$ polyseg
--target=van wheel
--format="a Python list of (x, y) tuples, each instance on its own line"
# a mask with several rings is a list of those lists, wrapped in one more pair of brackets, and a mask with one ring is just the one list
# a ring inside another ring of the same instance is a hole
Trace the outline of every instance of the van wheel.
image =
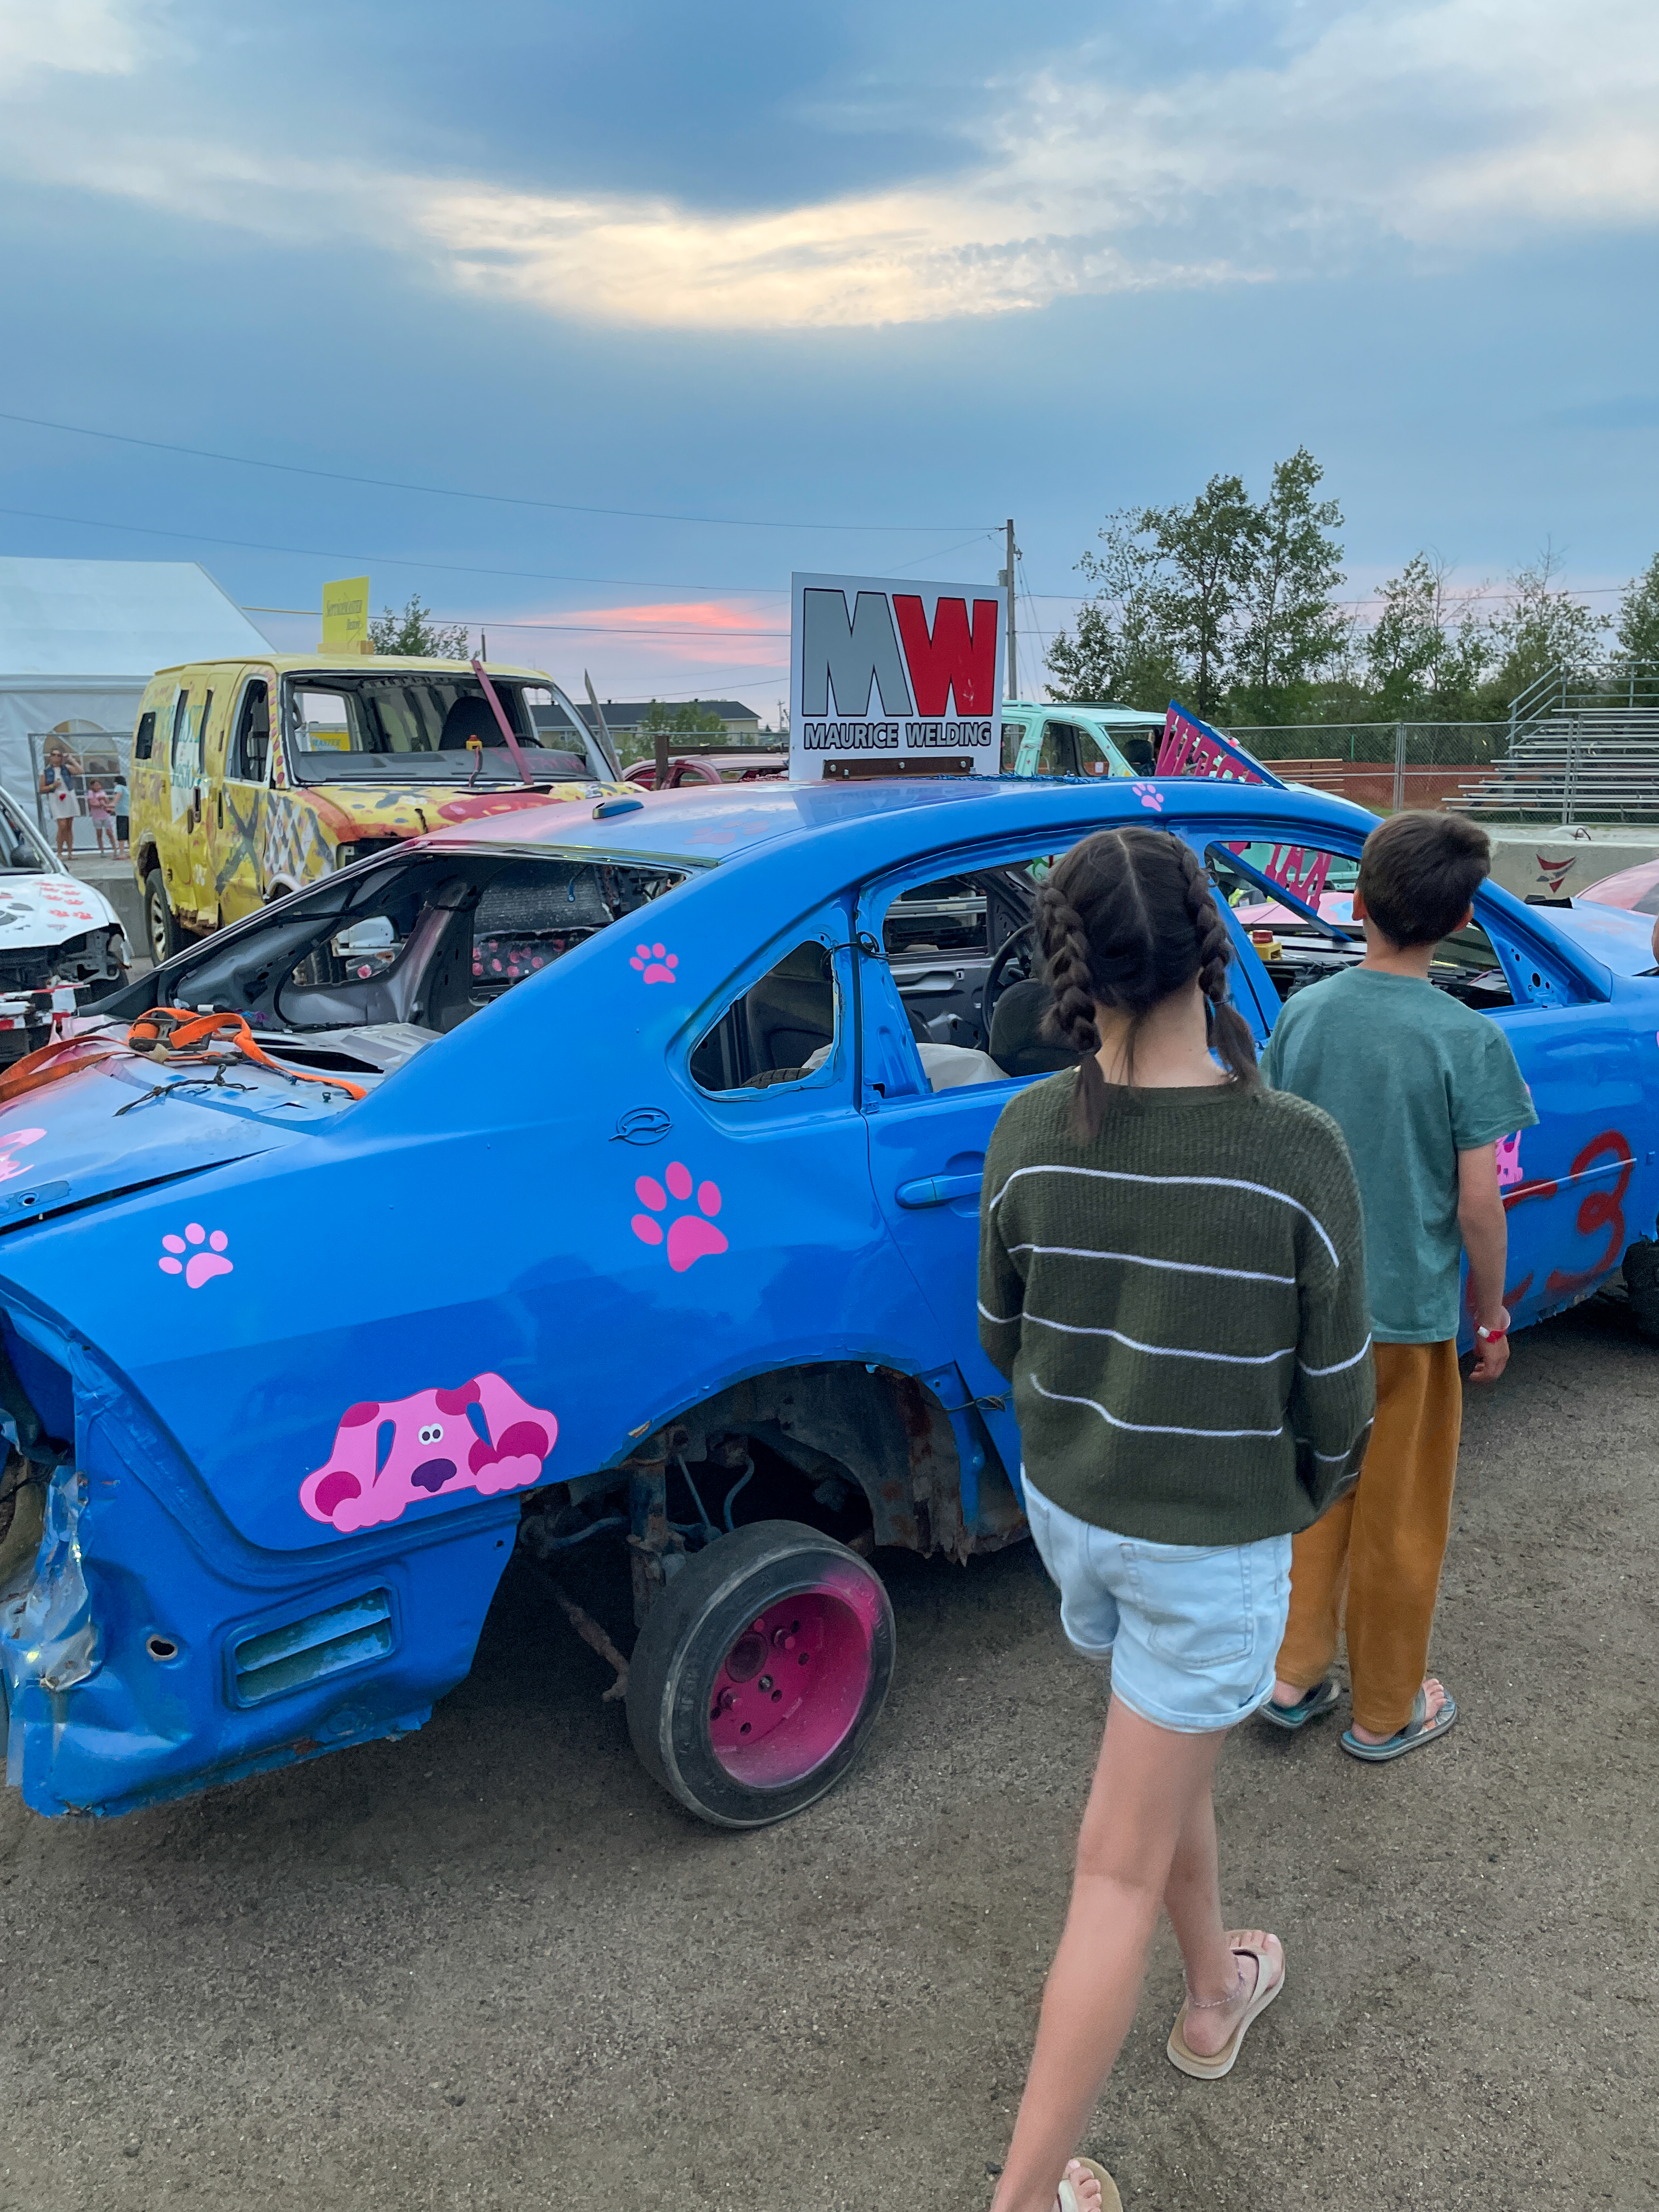
[(747, 1829), (776, 1822), (804, 1808), (833, 1787), (857, 1759), (885, 1700), (895, 1657), (893, 1613), (884, 1587), (864, 1559), (804, 1523), (774, 1521), (751, 1523), (686, 1559), (647, 1617), (630, 1661), (627, 1710), (632, 1742), (647, 1771), (685, 1807), (714, 1826)]
[(145, 879), (145, 906), (147, 933), (151, 957), (155, 964), (160, 965), (179, 950), (182, 939), (175, 915), (167, 897), (161, 872), (158, 868), (150, 870)]

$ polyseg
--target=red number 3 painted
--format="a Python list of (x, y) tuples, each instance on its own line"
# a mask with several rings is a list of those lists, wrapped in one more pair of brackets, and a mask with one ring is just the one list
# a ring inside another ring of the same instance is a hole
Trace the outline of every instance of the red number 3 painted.
[(1593, 1138), (1572, 1162), (1571, 1175), (1578, 1177), (1601, 1156), (1610, 1153), (1621, 1164), (1614, 1188), (1587, 1194), (1579, 1206), (1575, 1224), (1579, 1234), (1589, 1236), (1604, 1228), (1608, 1231), (1607, 1245), (1592, 1267), (1581, 1273), (1552, 1272), (1546, 1286), (1547, 1296), (1568, 1296), (1588, 1285), (1612, 1270), (1622, 1258), (1627, 1232), (1622, 1206), (1633, 1171), (1633, 1152), (1626, 1137), (1612, 1130)]

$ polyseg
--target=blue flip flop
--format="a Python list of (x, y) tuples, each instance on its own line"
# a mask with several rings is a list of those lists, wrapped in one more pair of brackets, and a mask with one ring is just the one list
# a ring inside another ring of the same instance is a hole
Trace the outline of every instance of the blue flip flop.
[(1357, 1739), (1349, 1729), (1340, 1737), (1341, 1747), (1355, 1759), (1371, 1763), (1390, 1761), (1439, 1738), (1448, 1731), (1457, 1717), (1457, 1705), (1447, 1691), (1444, 1702), (1431, 1721), (1427, 1718), (1427, 1691), (1420, 1687), (1413, 1704), (1411, 1719), (1405, 1728), (1379, 1744), (1366, 1744)]
[(1278, 1706), (1270, 1699), (1258, 1709), (1262, 1717), (1279, 1728), (1293, 1732), (1304, 1727), (1308, 1722), (1330, 1711), (1340, 1700), (1340, 1690), (1334, 1680), (1328, 1679), (1306, 1691), (1296, 1704), (1289, 1706)]

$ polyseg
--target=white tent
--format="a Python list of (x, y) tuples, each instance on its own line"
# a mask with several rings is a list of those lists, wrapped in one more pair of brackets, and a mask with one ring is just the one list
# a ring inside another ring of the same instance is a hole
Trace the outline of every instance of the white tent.
[(104, 732), (124, 771), (143, 691), (155, 670), (184, 661), (266, 654), (269, 642), (198, 563), (0, 557), (0, 783), (33, 810), (36, 777), (28, 738), (60, 730), (71, 744)]

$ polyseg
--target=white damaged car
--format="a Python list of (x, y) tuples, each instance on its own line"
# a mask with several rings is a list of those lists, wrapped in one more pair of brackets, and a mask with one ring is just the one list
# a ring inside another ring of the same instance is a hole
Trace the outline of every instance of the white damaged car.
[(112, 905), (99, 890), (66, 869), (11, 795), (0, 788), (0, 1067), (51, 1042), (57, 1018), (86, 1012), (127, 980), (129, 952), (121, 924)]

